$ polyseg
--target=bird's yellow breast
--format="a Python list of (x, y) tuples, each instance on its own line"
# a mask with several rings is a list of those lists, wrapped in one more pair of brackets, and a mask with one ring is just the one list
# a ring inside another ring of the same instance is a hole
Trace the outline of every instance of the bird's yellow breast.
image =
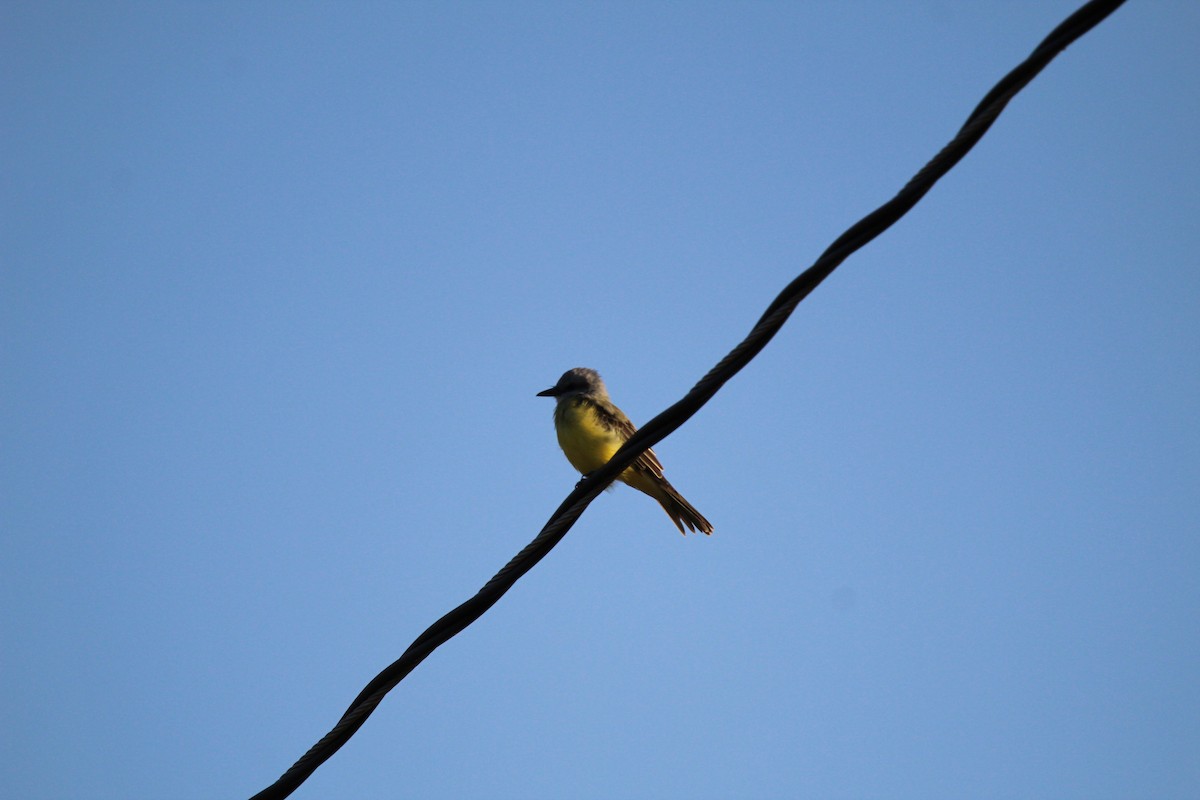
[(603, 424), (593, 407), (585, 401), (574, 400), (560, 403), (555, 412), (555, 424), (558, 441), (569, 462), (583, 474), (587, 474), (603, 466), (624, 442), (615, 431)]

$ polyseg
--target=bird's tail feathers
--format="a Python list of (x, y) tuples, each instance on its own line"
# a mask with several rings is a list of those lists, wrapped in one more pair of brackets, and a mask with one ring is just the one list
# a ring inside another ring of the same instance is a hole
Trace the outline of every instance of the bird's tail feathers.
[(665, 511), (680, 532), (686, 535), (685, 526), (691, 531), (710, 535), (714, 529), (711, 523), (692, 506), (672, 485), (664, 480), (659, 488), (662, 490), (658, 500)]

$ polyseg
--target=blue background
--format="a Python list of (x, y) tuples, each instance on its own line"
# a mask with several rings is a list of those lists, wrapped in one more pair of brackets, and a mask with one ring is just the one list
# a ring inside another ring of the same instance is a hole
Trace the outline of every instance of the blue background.
[[(242, 798), (268, 785), (330, 727), (360, 688), (433, 620), (470, 595), (534, 535), (576, 480), (553, 439), (550, 402), (533, 396), (571, 366), (600, 369), (618, 403), (639, 423), (676, 400), (745, 334), (771, 298), (847, 226), (891, 195), (950, 138), (984, 93), (1077, 6), (1073, 1), (1015, 3), (6, 3), (0, 15), (2, 609), (0, 782), (12, 798)], [(422, 798), (1193, 798), (1200, 795), (1200, 194), (1200, 5), (1132, 2), (1063, 54), (1016, 100), (981, 144), (901, 223), (852, 259), (808, 300), (768, 349), (658, 451), (674, 484), (717, 526), (714, 537), (681, 537), (652, 501), (624, 487), (600, 497), (562, 544), (486, 616), (423, 663), (295, 797)]]

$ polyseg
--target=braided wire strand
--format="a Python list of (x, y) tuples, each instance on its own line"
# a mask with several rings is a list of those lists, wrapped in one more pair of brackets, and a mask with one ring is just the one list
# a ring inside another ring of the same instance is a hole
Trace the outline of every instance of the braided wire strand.
[(851, 254), (869, 243), (911, 210), (927, 192), (975, 146), (1008, 104), (1051, 60), (1121, 6), (1125, 0), (1091, 0), (1056, 27), (1035, 49), (1030, 56), (1001, 79), (972, 112), (956, 135), (890, 200), (857, 222), (834, 241), (810, 267), (800, 274), (774, 299), (750, 332), (682, 398), (641, 427), (603, 467), (586, 477), (573, 489), (537, 535), (472, 597), (430, 625), (398, 658), (371, 681), (353, 701), (336, 725), (271, 785), (253, 796), (250, 800), (278, 800), (287, 797), (358, 730), (386, 695), (434, 650), (473, 623), (558, 544), (596, 496), (645, 450), (655, 445), (684, 424), (765, 347), (785, 323), (797, 306)]

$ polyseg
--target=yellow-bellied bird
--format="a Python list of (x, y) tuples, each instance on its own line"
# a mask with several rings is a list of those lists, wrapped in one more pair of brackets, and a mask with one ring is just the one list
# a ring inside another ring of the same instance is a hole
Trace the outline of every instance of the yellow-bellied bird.
[[(554, 420), (558, 441), (569, 462), (585, 476), (603, 466), (637, 430), (629, 419), (611, 400), (600, 376), (594, 369), (576, 368), (565, 372), (555, 386), (537, 394), (556, 398)], [(663, 508), (682, 534), (685, 526), (690, 530), (710, 534), (714, 528), (665, 478), (661, 464), (652, 450), (648, 449), (618, 476), (619, 480), (655, 499)]]

